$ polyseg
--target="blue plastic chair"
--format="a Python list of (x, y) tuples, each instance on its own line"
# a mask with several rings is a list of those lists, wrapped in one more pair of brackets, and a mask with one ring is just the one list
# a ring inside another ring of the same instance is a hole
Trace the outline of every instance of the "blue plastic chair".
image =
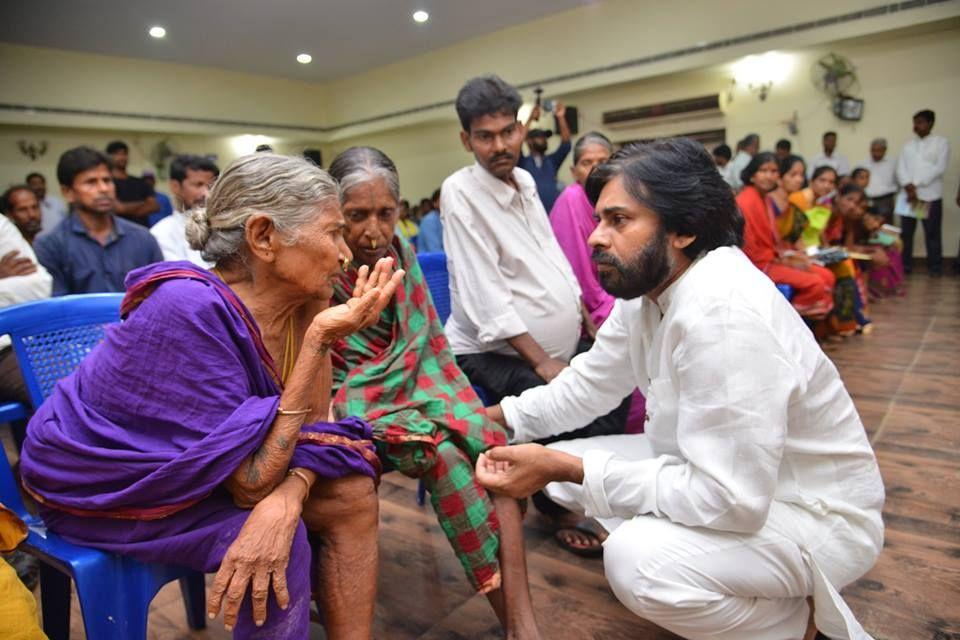
[[(43, 520), (26, 511), (6, 456), (0, 455), (0, 500), (26, 522), (30, 530), (28, 538), (18, 547), (41, 560), (41, 592), (44, 631), (51, 640), (67, 640), (69, 636), (71, 577), (76, 585), (87, 638), (112, 640), (144, 639), (146, 635), (149, 604), (162, 586), (179, 578), (190, 627), (198, 630), (206, 627), (204, 574), (178, 566), (143, 563), (132, 558), (75, 545), (46, 530)], [(34, 407), (39, 407), (61, 378), (72, 372), (82, 360), (103, 338), (106, 327), (119, 321), (120, 294), (92, 294), (63, 297), (28, 303), (0, 310), (0, 335), (10, 333), (22, 373)]]
[[(430, 292), (431, 297), (438, 314), (441, 323), (445, 324), (451, 312), (449, 281), (446, 256), (444, 252), (434, 252), (418, 254), (417, 258)], [(477, 385), (472, 386), (484, 406), (490, 406), (488, 396), (483, 388)], [(422, 506), (425, 502), (425, 488), (422, 481), (419, 482), (417, 496), (417, 503)]]
[(787, 284), (777, 283), (776, 287), (780, 292), (788, 301), (792, 301), (794, 295), (794, 291), (792, 286)]
[(445, 324), (451, 312), (449, 285), (449, 278), (445, 252), (419, 253), (417, 258), (430, 292), (432, 300), (436, 309), (441, 323)]
[(17, 402), (6, 402), (4, 403), (0, 403), (0, 424), (8, 423), (25, 419), (27, 416), (27, 410), (25, 406)]

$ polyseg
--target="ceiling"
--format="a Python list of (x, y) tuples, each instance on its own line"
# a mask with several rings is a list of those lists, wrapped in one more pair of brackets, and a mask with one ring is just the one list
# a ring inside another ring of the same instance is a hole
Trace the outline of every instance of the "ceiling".
[[(598, 0), (341, 0), (32, 0), (30, 2), (0, 2), (0, 41), (19, 44), (212, 67), (317, 82), (347, 76), (491, 32), (587, 4), (595, 4)], [(168, 33), (164, 39), (151, 38), (146, 31), (153, 25), (162, 25)], [(419, 8), (430, 12), (429, 22), (416, 24), (410, 16)], [(295, 56), (303, 51), (312, 55), (314, 61), (306, 66), (296, 62)], [(558, 33), (558, 46), (564, 37)]]

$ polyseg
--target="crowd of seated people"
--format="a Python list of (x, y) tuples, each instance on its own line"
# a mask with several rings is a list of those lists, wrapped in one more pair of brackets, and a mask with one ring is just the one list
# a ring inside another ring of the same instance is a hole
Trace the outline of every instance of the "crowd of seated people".
[[(737, 201), (745, 220), (744, 250), (753, 262), (776, 283), (790, 286), (792, 304), (822, 338), (873, 332), (868, 304), (883, 298), (905, 294), (905, 275), (913, 267), (910, 254), (917, 218), (923, 222), (928, 246), (928, 272), (936, 278), (942, 271), (940, 243), (940, 212), (942, 208), (942, 179), (948, 152), (945, 139), (931, 134), (935, 116), (927, 109), (914, 115), (915, 138), (904, 149), (897, 164), (886, 158), (886, 139), (878, 138), (871, 143), (870, 158), (850, 170), (848, 160), (836, 151), (837, 133), (828, 131), (823, 137), (824, 151), (807, 164), (801, 156), (791, 154), (789, 145), (777, 144), (777, 153), (758, 151), (747, 157), (737, 181), (727, 180), (737, 188)], [(713, 150), (718, 169), (725, 178), (730, 177), (729, 150), (725, 145)], [(903, 231), (891, 225), (897, 212)], [(899, 190), (903, 201), (895, 211), (894, 201)], [(930, 151), (924, 155), (915, 153), (918, 145)], [(919, 188), (927, 193), (924, 199), (917, 195)]]
[[(472, 386), (482, 387), (493, 404), (516, 397), (544, 398), (555, 379), (568, 386), (597, 340), (623, 330), (620, 319), (607, 324), (619, 303), (603, 275), (633, 268), (598, 250), (597, 196), (588, 197), (588, 181), (597, 166), (615, 166), (614, 144), (599, 132), (586, 133), (573, 146), (572, 182), (546, 211), (534, 178), (520, 166), (527, 130), (518, 119), (519, 93), (497, 76), (468, 81), (456, 99), (462, 143), (474, 160), (413, 207), (401, 197), (398, 169), (385, 153), (367, 146), (341, 152), (326, 171), (301, 158), (264, 151), (238, 158), (223, 170), (205, 156), (179, 156), (170, 164), (170, 200), (127, 171), (128, 146), (71, 148), (58, 160), (57, 177), (66, 207), (47, 192), (44, 176), (34, 173), (4, 192), (0, 205), (0, 307), (65, 294), (125, 291), (121, 322), (36, 413), (22, 439), (21, 480), (50, 529), (78, 543), (152, 562), (176, 563), (216, 575), (209, 605), (239, 637), (300, 637), (310, 620), (311, 581), (319, 584), (317, 604), (330, 638), (370, 637), (376, 591), (377, 483), (387, 470), (423, 480), (440, 525), (474, 590), (487, 596), (506, 637), (539, 637), (526, 572), (520, 503), (478, 478), (485, 451), (506, 445), (512, 434), (500, 409), (486, 410)], [(861, 164), (851, 171), (829, 131), (821, 154), (808, 164), (781, 140), (776, 154), (760, 150), (760, 137), (752, 133), (738, 143), (736, 156), (723, 144), (712, 153), (743, 217), (742, 250), (758, 270), (791, 290), (790, 303), (818, 338), (871, 333), (869, 302), (903, 294), (912, 236), (900, 240), (888, 207), (888, 176)], [(640, 378), (582, 424), (531, 440), (543, 444), (643, 432), (648, 416)], [(907, 205), (900, 215), (922, 220), (930, 247), (940, 241), (936, 167), (918, 166), (931, 156), (913, 152), (898, 162)], [(610, 530), (540, 490), (531, 497), (565, 549), (597, 557)], [(442, 326), (417, 261), (417, 252), (446, 252), (453, 314)], [(9, 345), (0, 341), (0, 399), (28, 402)], [(931, 135), (932, 111), (914, 117), (920, 145)], [(713, 203), (722, 208), (734, 200), (726, 187)], [(939, 273), (938, 255), (929, 253), (931, 275)], [(709, 155), (680, 147), (697, 162)], [(647, 267), (664, 256), (644, 253)]]

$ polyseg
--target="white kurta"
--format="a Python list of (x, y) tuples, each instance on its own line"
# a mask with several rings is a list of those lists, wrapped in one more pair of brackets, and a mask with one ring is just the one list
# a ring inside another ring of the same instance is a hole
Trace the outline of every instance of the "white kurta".
[[(51, 296), (52, 278), (45, 268), (39, 263), (31, 246), (24, 238), (17, 227), (5, 215), (0, 215), (0, 257), (14, 251), (18, 252), (20, 257), (27, 257), (38, 267), (34, 273), (22, 276), (13, 276), (0, 279), (0, 308), (11, 306), (25, 302), (47, 298)], [(0, 336), (0, 349), (5, 348), (10, 345), (10, 338), (6, 336)]]
[(824, 153), (820, 153), (812, 158), (809, 162), (807, 173), (810, 180), (814, 172), (819, 166), (829, 166), (833, 168), (840, 177), (850, 174), (850, 165), (848, 159), (843, 155), (839, 153), (828, 156)]
[[(745, 549), (769, 535), (786, 536), (807, 564), (798, 593), (769, 593), (768, 598), (790, 598), (792, 617), (803, 593), (816, 596), (818, 627), (836, 637), (861, 637), (861, 631), (835, 591), (865, 573), (882, 549), (883, 487), (876, 460), (854, 406), (836, 370), (792, 307), (737, 248), (720, 248), (697, 261), (655, 303), (646, 298), (618, 302), (589, 352), (577, 357), (553, 382), (502, 402), (503, 412), (518, 441), (528, 441), (581, 427), (609, 411), (636, 386), (647, 396), (648, 422), (643, 447), (580, 444), (585, 474), (583, 486), (575, 488), (582, 509), (592, 517), (666, 521), (680, 533), (695, 527), (701, 533), (738, 537)], [(716, 624), (731, 624), (728, 618), (692, 629), (674, 623), (674, 630), (688, 637), (718, 637)], [(774, 638), (778, 635), (750, 634), (748, 623), (728, 637)], [(637, 538), (638, 549), (653, 542)], [(702, 576), (702, 568), (689, 573)]]
[(898, 159), (896, 174), (898, 180), (901, 185), (913, 184), (916, 188), (917, 198), (925, 203), (943, 199), (943, 176), (947, 168), (949, 156), (949, 143), (945, 137), (933, 134), (923, 138), (915, 137), (905, 144)]
[(571, 267), (557, 241), (530, 174), (522, 169), (512, 170), (517, 189), (496, 178), (477, 163), (450, 175), (442, 185), (440, 202), (444, 245), (447, 254), (450, 280), (451, 314), (445, 326), (445, 332), (455, 355), (494, 352), (512, 356), (518, 355), (506, 339), (527, 333), (552, 357), (567, 361), (574, 355), (581, 330), (581, 290)]
[(213, 264), (203, 259), (200, 251), (191, 248), (186, 238), (186, 232), (187, 214), (175, 210), (171, 215), (162, 219), (150, 228), (150, 232), (158, 242), (165, 261), (188, 261), (202, 268), (211, 268)]

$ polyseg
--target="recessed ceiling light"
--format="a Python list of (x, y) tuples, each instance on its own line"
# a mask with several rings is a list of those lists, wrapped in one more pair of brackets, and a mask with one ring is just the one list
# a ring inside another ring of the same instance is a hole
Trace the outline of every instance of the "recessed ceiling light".
[(161, 26), (154, 26), (149, 29), (149, 35), (157, 39), (164, 38), (166, 34), (166, 29)]
[(418, 23), (426, 23), (429, 19), (429, 12), (422, 10), (416, 10), (412, 15), (414, 21)]
[(302, 53), (297, 55), (296, 59), (299, 63), (304, 64), (309, 64), (312, 60), (312, 56), (306, 53)]

